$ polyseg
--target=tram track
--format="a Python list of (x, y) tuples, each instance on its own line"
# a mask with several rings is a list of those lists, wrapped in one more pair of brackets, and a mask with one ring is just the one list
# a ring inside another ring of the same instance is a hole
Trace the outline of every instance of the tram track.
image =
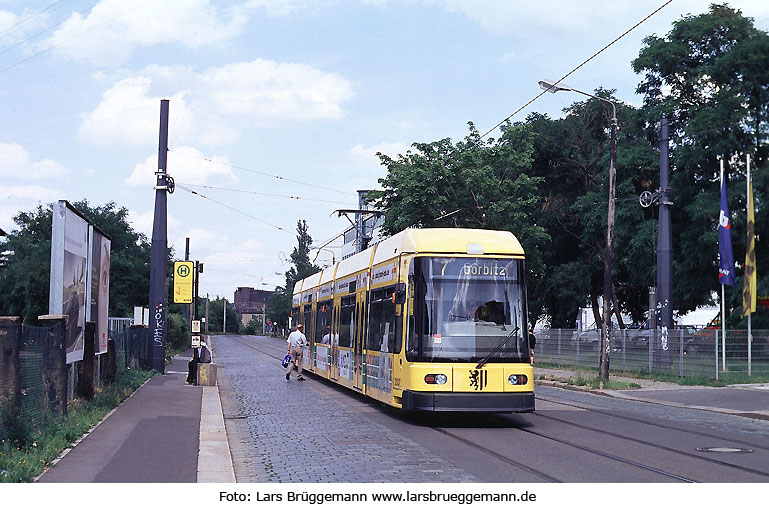
[[(535, 411), (531, 415), (543, 420), (547, 420), (585, 431), (640, 445), (674, 455), (755, 476), (769, 478), (769, 471), (748, 467), (663, 445), (625, 434), (614, 432), (552, 416), (546, 413)], [(697, 484), (698, 480), (643, 462), (581, 444), (565, 438), (564, 435), (554, 435), (530, 428), (514, 426), (516, 433), (527, 434), (566, 447), (661, 476), (676, 481)], [(556, 483), (568, 481), (560, 479), (549, 472), (532, 467), (530, 463), (522, 462), (493, 448), (464, 437), (449, 427), (438, 426), (427, 424), (427, 427), (435, 432), (492, 457), (503, 463), (527, 473), (545, 482)], [(668, 431), (675, 431), (695, 436), (724, 441), (723, 437), (703, 431), (695, 431), (669, 424), (662, 424), (649, 420), (603, 410), (571, 402), (537, 396), (539, 401), (560, 405), (646, 426), (659, 427)], [(282, 351), (277, 346), (265, 348), (232, 336), (233, 341), (237, 342), (251, 350), (275, 360), (281, 360)], [(769, 446), (747, 441), (727, 440), (731, 443), (740, 444), (763, 453), (769, 451)], [(508, 415), (490, 415), (489, 419), (503, 426), (499, 428), (509, 428), (511, 424)], [(576, 437), (580, 434), (566, 434), (566, 437)]]
[[(580, 429), (616, 438), (624, 441), (628, 441), (645, 446), (650, 447), (703, 462), (728, 468), (755, 475), (769, 478), (769, 470), (759, 470), (733, 463), (711, 458), (706, 456), (648, 441), (625, 434), (621, 434), (555, 417), (535, 411), (532, 415)], [(556, 400), (536, 397), (540, 400), (608, 416), (617, 419), (658, 427), (667, 431), (673, 430), (698, 437), (703, 437), (724, 441), (723, 437), (700, 431), (694, 431), (681, 427), (663, 425), (647, 420), (599, 410), (593, 408)], [(754, 450), (769, 451), (768, 446), (746, 441), (734, 440), (728, 442), (749, 446)], [(537, 432), (526, 430), (527, 432), (546, 437)]]
[[(726, 467), (748, 473), (769, 478), (769, 472), (758, 470), (711, 458), (674, 448), (669, 447), (643, 440), (630, 436), (607, 431), (600, 429), (576, 423), (535, 412), (534, 415), (546, 419), (561, 423), (584, 430), (610, 436), (625, 441), (629, 441), (646, 446), (705, 462), (717, 465), (722, 467)], [(606, 455), (617, 460), (622, 460), (609, 454), (606, 454), (559, 439), (546, 436), (537, 432), (526, 430), (527, 433), (530, 433), (583, 449), (602, 455)], [(675, 478), (678, 476), (665, 473), (664, 474)]]
[[(537, 401), (546, 402), (550, 403), (587, 411), (609, 417), (661, 428), (668, 431), (672, 430), (685, 433), (692, 433), (698, 436), (721, 441), (725, 440), (723, 436), (708, 433), (704, 431), (694, 431), (667, 423), (663, 426), (658, 422), (607, 411), (567, 401), (550, 399), (537, 395)], [(769, 452), (769, 445), (757, 443), (741, 439), (739, 440), (728, 440), (731, 442), (738, 443), (756, 450), (761, 450)]]
[(505, 463), (512, 466), (534, 475), (548, 482), (563, 483), (564, 481), (556, 478), (542, 471), (535, 469), (528, 465), (515, 460), (507, 456), (501, 454), (491, 449), (462, 437), (446, 429), (439, 427), (429, 427), (433, 430), (449, 437), (466, 445), (488, 454)]
[[(523, 429), (519, 428), (518, 431), (545, 439), (605, 458), (648, 471), (683, 482), (693, 483), (697, 483), (697, 481), (672, 473), (628, 459), (624, 458), (565, 440), (527, 429)], [(430, 427), (434, 430), (450, 437), (465, 444), (482, 450), (507, 463), (518, 467), (526, 471), (552, 482), (563, 482), (548, 474), (530, 467), (498, 453), (440, 427)]]

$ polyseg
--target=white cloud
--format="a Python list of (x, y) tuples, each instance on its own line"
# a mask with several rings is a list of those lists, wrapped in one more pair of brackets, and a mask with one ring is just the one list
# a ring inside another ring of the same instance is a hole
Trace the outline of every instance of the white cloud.
[(63, 198), (63, 194), (59, 191), (51, 188), (37, 185), (30, 185), (14, 186), (0, 185), (0, 226), (7, 232), (12, 231), (16, 226), (11, 219), (21, 211), (27, 212), (31, 211), (39, 205), (45, 206), (49, 203), (51, 203)]
[[(143, 233), (148, 239), (152, 239), (152, 234), (154, 219), (154, 208), (144, 212), (138, 212), (133, 210), (129, 210), (128, 215), (128, 222), (135, 232)], [(167, 230), (178, 228), (182, 224), (177, 217), (167, 213)], [(184, 245), (182, 245), (182, 252), (184, 249)]]
[(123, 0), (102, 0), (85, 15), (74, 13), (47, 39), (41, 43), (40, 50), (52, 48), (54, 52), (79, 60), (85, 60), (97, 65), (111, 66), (122, 63), (137, 47), (146, 47), (160, 44), (175, 43), (192, 48), (197, 48), (227, 41), (240, 34), (248, 21), (247, 13), (241, 8), (236, 7), (220, 10), (209, 0), (171, 0), (143, 2), (127, 2)]
[[(239, 182), (237, 178), (232, 171), (228, 158), (224, 156), (213, 156), (209, 158), (195, 148), (182, 146), (168, 152), (167, 160), (168, 174), (172, 176), (176, 182), (201, 185), (226, 185)], [(128, 186), (151, 188), (156, 184), (155, 172), (158, 166), (157, 155), (151, 155), (141, 163), (137, 164), (131, 174), (125, 181)]]
[(410, 150), (410, 145), (405, 143), (395, 142), (393, 143), (382, 143), (373, 146), (367, 147), (360, 144), (351, 149), (350, 153), (361, 161), (365, 161), (368, 167), (373, 167), (382, 168), (381, 162), (376, 153), (381, 153), (389, 157), (395, 159), (401, 154), (405, 155), (408, 150)]
[(359, 144), (352, 148), (350, 152), (360, 169), (353, 179), (349, 181), (348, 188), (359, 190), (370, 189), (381, 189), (378, 179), (383, 178), (387, 175), (387, 169), (381, 162), (379, 158), (376, 154), (381, 153), (396, 160), (400, 154), (405, 154), (410, 148), (409, 144), (395, 142), (393, 143), (382, 143), (368, 147)]
[[(38, 10), (33, 7), (29, 7), (22, 10), (19, 14), (9, 11), (0, 11), (0, 39), (8, 43), (16, 43), (24, 40), (38, 32), (44, 27), (48, 26), (50, 22), (50, 17), (45, 11)], [(7, 45), (3, 49), (5, 50), (9, 49)]]
[[(382, 8), (394, 5), (398, 6), (420, 4), (462, 14), (478, 23), (484, 30), (499, 35), (521, 35), (551, 38), (555, 41), (564, 39), (564, 34), (580, 34), (589, 37), (599, 34), (611, 34), (618, 35), (664, 4), (663, 0), (615, 0), (611, 2), (601, 2), (598, 8), (589, 2), (579, 2), (572, 0), (552, 0), (545, 2), (498, 0), (362, 0), (366, 3)], [(669, 22), (679, 18), (682, 13), (702, 13), (707, 11), (709, 2), (698, 0), (678, 0), (664, 8), (643, 25), (648, 28), (651, 24), (660, 27), (666, 32), (670, 29)], [(731, 2), (734, 7), (742, 10), (744, 15), (756, 18), (766, 18), (769, 14), (769, 3), (764, 0)]]
[(280, 18), (287, 17), (298, 11), (308, 11), (314, 13), (319, 11), (325, 7), (333, 6), (339, 3), (335, 0), (248, 0), (244, 6), (250, 8), (262, 8), (269, 17)]
[(61, 164), (49, 159), (44, 159), (37, 161), (31, 161), (28, 150), (16, 143), (0, 143), (0, 161), (2, 161), (2, 165), (0, 165), (0, 177), (6, 179), (15, 178), (25, 180), (36, 180), (60, 178), (68, 174), (67, 169)]
[[(116, 143), (149, 144), (157, 140), (160, 97), (154, 90), (177, 90), (170, 99), (169, 142), (211, 144), (232, 143), (238, 140), (241, 130), (249, 126), (282, 122), (297, 122), (319, 120), (335, 120), (344, 116), (343, 104), (353, 96), (352, 84), (342, 77), (304, 64), (280, 63), (268, 60), (258, 59), (253, 61), (225, 65), (197, 73), (188, 68), (152, 66), (137, 75), (120, 80), (105, 92), (100, 103), (93, 111), (83, 114), (78, 136), (94, 143), (112, 144)], [(186, 88), (180, 91), (178, 83), (184, 83)]]
[(280, 63), (268, 60), (258, 59), (251, 62), (231, 64), (209, 70), (200, 77), (202, 88), (206, 92), (213, 108), (226, 116), (253, 117), (256, 121), (285, 119), (292, 120), (337, 119), (344, 115), (340, 104), (352, 96), (351, 84), (339, 75), (328, 73), (304, 64)]
[[(149, 76), (139, 75), (121, 80), (104, 93), (101, 103), (92, 111), (81, 115), (82, 121), (78, 131), (78, 136), (86, 140), (106, 144), (126, 143), (139, 145), (150, 144), (157, 140), (159, 125), (160, 97), (153, 97), (148, 93), (153, 80)], [(171, 98), (174, 110), (174, 131), (184, 133), (192, 116), (185, 113), (186, 109), (184, 97), (180, 94)]]

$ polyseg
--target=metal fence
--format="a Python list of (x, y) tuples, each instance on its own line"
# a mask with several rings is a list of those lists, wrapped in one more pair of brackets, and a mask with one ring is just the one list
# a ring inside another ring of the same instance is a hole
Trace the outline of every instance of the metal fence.
[(77, 396), (88, 398), (93, 397), (93, 388), (111, 382), (116, 374), (131, 367), (144, 366), (146, 362), (147, 344), (147, 327), (130, 327), (130, 319), (110, 321), (109, 348), (107, 353), (96, 355), (73, 364), (66, 364), (64, 320), (51, 321), (42, 327), (25, 325), (17, 318), (1, 318), (0, 323), (0, 439), (5, 440), (24, 436), (41, 428), (49, 417), (55, 417), (66, 413), (68, 399)]
[(133, 320), (129, 318), (109, 318), (109, 336), (115, 343), (115, 348), (116, 364), (118, 372), (129, 368), (146, 367), (147, 353), (148, 348), (147, 341), (148, 328), (139, 326), (133, 326)]
[[(665, 336), (662, 330), (621, 329), (610, 331), (610, 370), (634, 373), (663, 374), (684, 377), (742, 380), (750, 376), (769, 377), (769, 330), (753, 330), (749, 349), (747, 330), (727, 330), (725, 339), (721, 330), (711, 329), (692, 330), (672, 329)], [(535, 363), (553, 365), (560, 368), (579, 369), (599, 369), (601, 330), (546, 329), (536, 332)]]

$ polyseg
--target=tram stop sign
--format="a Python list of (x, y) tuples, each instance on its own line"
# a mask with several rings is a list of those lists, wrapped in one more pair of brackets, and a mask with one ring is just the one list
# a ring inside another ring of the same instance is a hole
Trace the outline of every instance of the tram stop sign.
[(173, 303), (187, 304), (192, 303), (193, 297), (193, 262), (187, 261), (174, 261), (173, 288)]

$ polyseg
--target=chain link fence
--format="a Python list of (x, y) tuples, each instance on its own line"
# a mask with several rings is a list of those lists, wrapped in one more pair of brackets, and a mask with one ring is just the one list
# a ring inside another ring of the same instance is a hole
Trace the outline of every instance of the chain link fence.
[[(627, 329), (610, 331), (610, 371), (671, 375), (680, 377), (709, 378), (739, 381), (752, 376), (769, 377), (769, 330), (753, 330), (749, 349), (747, 330), (727, 330), (725, 339), (721, 330), (706, 328), (701, 330), (673, 329), (664, 334), (663, 330)], [(535, 363), (571, 369), (598, 369), (600, 360), (601, 330), (546, 329), (536, 332)]]

